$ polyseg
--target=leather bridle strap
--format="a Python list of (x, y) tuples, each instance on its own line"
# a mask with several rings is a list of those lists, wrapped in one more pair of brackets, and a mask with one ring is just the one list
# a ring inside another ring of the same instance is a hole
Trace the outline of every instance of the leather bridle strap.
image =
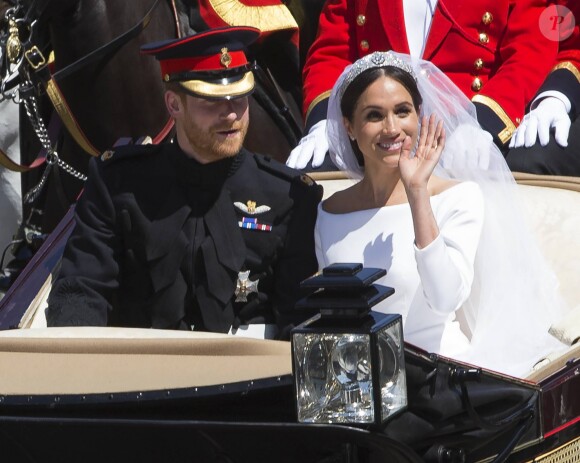
[(87, 138), (74, 117), (72, 112), (55, 80), (52, 77), (46, 84), (46, 90), (47, 94), (50, 99), (55, 110), (58, 114), (64, 125), (79, 146), (87, 153), (93, 156), (99, 156), (100, 152), (92, 144)]
[(40, 155), (36, 158), (34, 162), (27, 166), (17, 163), (10, 158), (7, 153), (0, 149), (0, 165), (7, 169), (11, 171), (16, 172), (22, 173), (27, 172), (41, 165), (45, 162), (45, 156)]
[[(20, 164), (14, 161), (0, 148), (0, 165), (11, 171), (22, 173), (27, 172), (44, 164), (46, 160), (47, 150), (46, 148), (42, 148), (36, 158), (31, 164), (27, 165)], [(61, 129), (61, 120), (57, 114), (53, 114), (50, 120), (48, 128), (48, 134), (51, 141), (56, 139), (57, 135)]]

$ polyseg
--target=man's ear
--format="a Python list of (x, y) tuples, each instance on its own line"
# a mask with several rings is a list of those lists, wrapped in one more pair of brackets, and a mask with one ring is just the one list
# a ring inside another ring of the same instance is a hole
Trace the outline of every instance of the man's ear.
[(176, 93), (168, 89), (165, 94), (165, 101), (166, 107), (170, 115), (170, 116), (174, 117), (182, 111), (182, 102), (180, 96)]

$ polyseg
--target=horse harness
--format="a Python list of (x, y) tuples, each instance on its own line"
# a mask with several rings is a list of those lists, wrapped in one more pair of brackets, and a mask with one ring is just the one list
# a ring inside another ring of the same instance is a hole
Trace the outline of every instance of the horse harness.
[[(30, 165), (21, 165), (11, 160), (5, 152), (0, 149), (0, 164), (10, 170), (22, 173), (29, 171), (46, 163), (46, 168), (38, 184), (25, 195), (24, 203), (32, 203), (40, 193), (53, 166), (58, 166), (74, 177), (84, 181), (86, 176), (62, 160), (59, 156), (53, 143), (63, 124), (77, 143), (84, 151), (93, 156), (99, 156), (100, 152), (89, 141), (78, 124), (58, 85), (58, 81), (84, 67), (118, 51), (121, 47), (137, 36), (147, 27), (160, 0), (154, 0), (151, 7), (135, 26), (114, 38), (109, 42), (55, 73), (51, 72), (53, 57), (52, 52), (48, 59), (36, 44), (39, 22), (50, 4), (50, 0), (33, 0), (27, 8), (22, 0), (16, 0), (15, 5), (6, 11), (5, 18), (9, 26), (9, 33), (7, 37), (0, 37), (0, 45), (6, 61), (0, 84), (0, 101), (11, 100), (17, 103), (23, 103), (28, 117), (35, 132), (42, 145), (42, 149), (36, 159)], [(37, 98), (40, 93), (41, 89), (45, 90), (55, 110), (47, 129), (38, 107)], [(168, 135), (174, 125), (171, 119), (151, 142), (158, 143)], [(175, 0), (171, 0), (178, 36), (180, 29), (176, 9)], [(21, 31), (26, 31), (28, 35), (24, 40), (19, 35)]]

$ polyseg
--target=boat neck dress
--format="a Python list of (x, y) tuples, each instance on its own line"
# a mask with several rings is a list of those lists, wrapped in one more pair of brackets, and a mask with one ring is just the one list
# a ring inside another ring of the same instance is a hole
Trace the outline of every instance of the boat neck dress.
[(413, 225), (410, 207), (408, 203), (337, 214), (325, 211), (323, 202), (319, 204), (315, 234), (316, 252), (320, 269), (337, 262), (361, 262), (366, 267), (384, 268), (388, 273), (375, 283), (395, 288), (395, 293), (372, 309), (385, 313), (398, 313), (402, 315), (405, 340), (427, 351), (451, 357), (461, 354), (469, 347), (469, 333), (465, 325), (459, 322), (457, 312), (469, 296), (474, 278), (474, 262), (484, 218), (484, 200), (479, 186), (473, 182), (461, 182), (431, 197), (432, 209), (439, 228), (439, 234), (435, 240), (423, 249), (415, 247)]

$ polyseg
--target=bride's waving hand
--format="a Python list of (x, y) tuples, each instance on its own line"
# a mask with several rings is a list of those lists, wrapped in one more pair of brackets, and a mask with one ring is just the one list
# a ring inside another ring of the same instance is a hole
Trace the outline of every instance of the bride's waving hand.
[(402, 181), (408, 194), (411, 191), (421, 188), (426, 188), (429, 180), (440, 158), (445, 145), (445, 132), (442, 120), (438, 120), (433, 113), (429, 118), (422, 116), (420, 133), (417, 147), (414, 157), (412, 154), (412, 139), (408, 135), (404, 140), (399, 161), (399, 168)]
[(433, 213), (430, 200), (431, 194), (428, 185), (445, 145), (445, 134), (442, 121), (437, 121), (436, 116), (432, 114), (429, 118), (423, 115), (421, 123), (417, 146), (414, 156), (412, 154), (412, 139), (408, 135), (404, 140), (398, 165), (402, 182), (404, 186), (412, 214), (413, 225), (416, 246), (421, 249), (432, 243), (439, 234), (439, 227)]

